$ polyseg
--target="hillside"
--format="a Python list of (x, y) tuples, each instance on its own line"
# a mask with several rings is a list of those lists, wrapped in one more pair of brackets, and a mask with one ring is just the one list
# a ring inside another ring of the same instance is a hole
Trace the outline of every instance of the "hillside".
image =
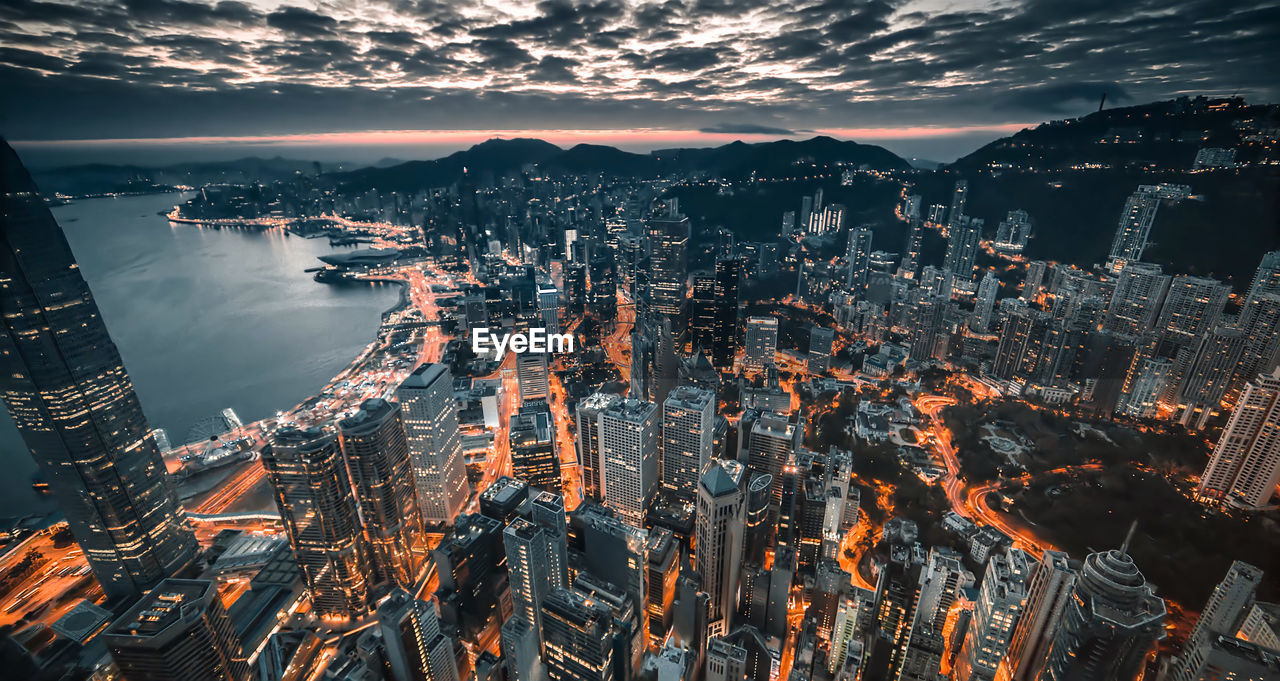
[(1278, 156), (1273, 130), (1280, 124), (1280, 105), (1250, 105), (1240, 98), (1213, 100), (1184, 98), (1128, 107), (1103, 110), (1080, 118), (1048, 122), (990, 143), (950, 164), (949, 168), (963, 174), (1004, 169), (1057, 170), (1087, 164), (1101, 164), (1117, 168), (1155, 167), (1162, 169), (1191, 169), (1198, 149), (1205, 147), (1228, 147), (1237, 149), (1237, 161), (1253, 162)]

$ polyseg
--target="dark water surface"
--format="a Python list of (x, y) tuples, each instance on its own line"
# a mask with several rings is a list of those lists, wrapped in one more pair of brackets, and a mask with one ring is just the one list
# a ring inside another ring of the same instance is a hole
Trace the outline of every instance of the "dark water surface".
[[(52, 209), (62, 226), (124, 360), (152, 427), (166, 428), (174, 445), (184, 443), (193, 424), (230, 406), (247, 423), (290, 408), (318, 390), (353, 359), (373, 337), (382, 311), (394, 305), (399, 292), (393, 287), (334, 287), (314, 282), (304, 270), (320, 264), (315, 257), (332, 251), (326, 239), (310, 240), (273, 231), (218, 230), (173, 224), (157, 214), (181, 201), (178, 193), (146, 196), (85, 200)], [(29, 483), (36, 469), (6, 411), (0, 408), (0, 517), (49, 509), (48, 501), (33, 494)]]

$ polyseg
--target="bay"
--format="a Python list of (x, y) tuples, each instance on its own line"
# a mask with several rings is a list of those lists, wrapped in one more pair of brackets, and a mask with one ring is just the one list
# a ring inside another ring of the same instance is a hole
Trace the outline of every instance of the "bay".
[[(246, 423), (289, 409), (319, 390), (373, 339), (382, 312), (396, 303), (399, 291), (393, 286), (332, 286), (315, 282), (305, 269), (319, 265), (316, 257), (334, 251), (325, 239), (305, 239), (275, 231), (216, 229), (171, 223), (159, 214), (184, 199), (178, 193), (77, 201), (53, 208), (124, 361), (151, 426), (166, 429), (174, 445), (184, 443), (193, 424), (230, 406)], [(52, 504), (32, 491), (29, 483), (37, 470), (6, 411), (0, 408), (0, 464), (7, 474), (0, 476), (0, 516), (47, 512)]]

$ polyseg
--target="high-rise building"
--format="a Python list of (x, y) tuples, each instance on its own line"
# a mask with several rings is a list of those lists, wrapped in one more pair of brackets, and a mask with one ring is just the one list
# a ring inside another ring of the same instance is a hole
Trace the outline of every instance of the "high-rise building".
[(1255, 602), (1246, 616), (1237, 633), (1239, 638), (1273, 650), (1280, 650), (1280, 604)]
[(412, 597), (403, 590), (396, 590), (378, 604), (376, 616), (386, 655), (386, 661), (391, 673), (392, 681), (459, 681), (459, 674), (452, 641), (442, 633), (435, 604)]
[(546, 677), (551, 681), (612, 681), (615, 677), (615, 638), (619, 635), (614, 626), (612, 612), (604, 602), (574, 590), (560, 588), (552, 590), (542, 605), (542, 636)]
[(1243, 334), (1239, 327), (1223, 325), (1215, 328), (1198, 339), (1191, 353), (1192, 362), (1183, 376), (1178, 395), (1178, 402), (1182, 407), (1181, 423), (1195, 429), (1202, 429), (1210, 416), (1219, 408), (1236, 372), (1244, 349)]
[(1028, 582), (1024, 612), (1017, 622), (1006, 657), (1013, 681), (1032, 681), (1051, 641), (1048, 634), (1060, 619), (1074, 588), (1077, 573), (1072, 569), (1067, 553), (1049, 550), (1045, 551), (1040, 562), (1036, 565)]
[(286, 427), (276, 430), (270, 446), (264, 449), (262, 460), (287, 535), (311, 597), (313, 610), (322, 616), (348, 619), (365, 614), (368, 610), (370, 585), (368, 551), (348, 473), (336, 438), (315, 426), (304, 430)]
[(850, 230), (848, 247), (846, 255), (849, 265), (846, 281), (848, 289), (856, 295), (865, 289), (870, 268), (870, 258), (873, 233), (869, 227), (861, 226)]
[(1162, 304), (1172, 278), (1164, 274), (1158, 265), (1139, 262), (1128, 262), (1118, 273), (1116, 287), (1108, 307), (1105, 325), (1110, 331), (1138, 336), (1149, 332), (1155, 327)]
[(1212, 502), (1228, 502), (1248, 508), (1259, 508), (1267, 504), (1280, 478), (1280, 367), (1271, 373), (1260, 376), (1247, 385), (1220, 437), (1203, 475), (1197, 494), (1201, 499)]
[(536, 681), (543, 678), (538, 633), (531, 624), (519, 616), (513, 615), (504, 622), (500, 631), (500, 647), (503, 663), (507, 672), (506, 678), (510, 681)]
[(582, 473), (583, 485), (583, 493), (588, 499), (602, 500), (604, 495), (603, 482), (603, 464), (599, 424), (600, 414), (612, 408), (622, 400), (619, 396), (611, 393), (595, 393), (578, 402), (575, 413), (576, 421), (576, 442), (579, 466)]
[(719, 636), (708, 639), (706, 652), (705, 681), (740, 681), (747, 678), (747, 650), (732, 643)]
[(62, 231), (14, 151), (0, 139), (0, 303), (5, 311), (0, 326), (0, 394), (102, 589), (110, 599), (134, 599), (191, 562), (199, 549), (167, 477), (166, 470), (127, 372)]
[(1264, 254), (1252, 280), (1246, 296), (1246, 300), (1251, 299), (1263, 294), (1280, 294), (1280, 251), (1272, 251)]
[(693, 501), (697, 495), (697, 487), (700, 473), (713, 455), (713, 441), (716, 399), (714, 393), (689, 386), (680, 386), (670, 393), (663, 406), (662, 435), (662, 487), (683, 501)]
[(1062, 616), (1051, 633), (1046, 656), (1038, 681), (1073, 681), (1079, 679), (1102, 681), (1129, 681), (1136, 677), (1151, 648), (1165, 635), (1166, 608), (1163, 599), (1158, 597), (1126, 552), (1127, 547), (1090, 554), (1084, 561), (1070, 599), (1066, 604)]
[(1254, 604), (1257, 588), (1262, 583), (1263, 572), (1255, 566), (1241, 561), (1234, 561), (1227, 574), (1211, 594), (1183, 648), (1183, 653), (1173, 666), (1172, 681), (1194, 681), (1208, 651), (1203, 647), (1219, 636), (1234, 638), (1244, 622)]
[(513, 475), (533, 487), (559, 492), (562, 487), (561, 469), (555, 435), (555, 428), (550, 407), (544, 399), (524, 403), (509, 419), (508, 434)]
[(804, 431), (803, 423), (793, 423), (786, 416), (766, 411), (757, 417), (751, 427), (748, 440), (744, 444), (747, 452), (746, 463), (753, 472), (771, 475), (771, 491), (773, 514), (776, 518), (782, 500), (783, 476), (783, 469), (800, 448)]
[(1170, 359), (1159, 357), (1144, 358), (1129, 389), (1125, 394), (1118, 409), (1120, 413), (1133, 418), (1153, 418), (1157, 414), (1160, 398), (1173, 380), (1174, 364)]
[(830, 233), (838, 232), (843, 227), (845, 216), (845, 207), (841, 204), (830, 204), (810, 213), (810, 217), (807, 227), (807, 231), (810, 235), (819, 236)]
[(1127, 264), (1141, 260), (1155, 218), (1162, 199), (1175, 200), (1188, 197), (1191, 188), (1184, 185), (1140, 185), (1136, 192), (1128, 198), (1121, 214), (1107, 263), (1108, 270), (1114, 274), (1119, 273)]
[(603, 324), (612, 324), (617, 319), (617, 270), (613, 250), (607, 247), (598, 249), (593, 254), (589, 264), (589, 287), (587, 291), (587, 307), (590, 314)]
[(576, 316), (580, 316), (584, 313), (587, 296), (587, 268), (585, 263), (573, 262), (565, 265), (563, 272), (563, 277), (568, 309), (570, 313)]
[(559, 322), (560, 301), (559, 290), (551, 283), (540, 284), (537, 290), (538, 310), (543, 326), (549, 334), (558, 334), (560, 329)]
[(716, 316), (713, 347), (711, 357), (713, 365), (722, 369), (731, 369), (736, 358), (738, 343), (739, 286), (742, 276), (742, 261), (737, 258), (718, 259), (715, 265), (715, 284)]
[(943, 270), (952, 277), (959, 289), (961, 283), (971, 282), (984, 220), (962, 216), (957, 220), (952, 221), (946, 251), (944, 257)]
[(519, 397), (522, 402), (532, 400), (546, 399), (549, 395), (549, 355), (541, 352), (524, 352), (516, 355), (516, 365)]
[(819, 373), (827, 371), (830, 367), (835, 333), (834, 329), (814, 325), (810, 328), (809, 347), (807, 362), (807, 368), (812, 373)]
[(602, 498), (607, 506), (615, 510), (626, 523), (637, 528), (642, 528), (647, 505), (658, 487), (660, 435), (660, 426), (655, 403), (632, 399), (616, 402), (601, 412), (598, 418), (600, 455), (602, 471)]
[(681, 315), (685, 297), (688, 262), (688, 248), (690, 236), (690, 225), (687, 217), (676, 215), (668, 215), (647, 220), (650, 258), (650, 286), (653, 312), (677, 318)]
[(990, 558), (981, 584), (973, 618), (956, 665), (955, 679), (994, 679), (1000, 663), (1007, 655), (1016, 623), (1023, 613), (1027, 597), (1027, 587), (1033, 566), (1028, 555), (1020, 549), (1009, 549), (1003, 554), (996, 554)]
[(1248, 298), (1239, 316), (1239, 326), (1241, 330), (1243, 347), (1239, 366), (1236, 371), (1237, 381), (1248, 381), (1280, 364), (1280, 293), (1263, 292)]
[(750, 374), (762, 371), (765, 365), (774, 363), (778, 339), (779, 324), (777, 318), (769, 317), (755, 316), (747, 318), (746, 322), (744, 366)]
[(1271, 681), (1280, 677), (1280, 653), (1273, 648), (1269, 648), (1227, 635), (1215, 634), (1200, 641), (1187, 653), (1190, 663), (1185, 678), (1194, 681)]
[(970, 328), (980, 333), (986, 333), (990, 328), (994, 308), (1000, 285), (993, 272), (989, 271), (983, 275), (978, 287), (973, 315), (970, 321)]
[(742, 554), (745, 523), (745, 468), (737, 461), (716, 459), (708, 463), (699, 482), (696, 522), (696, 556), (695, 569), (702, 579), (702, 590), (710, 594), (709, 633), (714, 637), (728, 633), (735, 608)]
[(1171, 342), (1178, 345), (1190, 345), (1199, 337), (1217, 326), (1231, 291), (1231, 286), (1211, 278), (1179, 275), (1172, 278), (1155, 328)]
[(920, 195), (907, 196), (906, 209), (902, 212), (907, 222), (906, 234), (904, 240), (902, 257), (898, 271), (898, 276), (910, 279), (914, 278), (920, 262), (923, 237), (922, 223), (919, 209)]
[(963, 218), (966, 205), (968, 189), (968, 185), (966, 180), (961, 179), (956, 181), (951, 198), (950, 208), (947, 214), (947, 222), (948, 226), (953, 226), (959, 222), (962, 216)]
[(129, 681), (243, 681), (249, 677), (249, 668), (243, 657), (240, 640), (223, 606), (216, 585), (208, 580), (171, 579), (162, 581), (104, 631), (102, 638), (121, 675)]
[(402, 414), (417, 491), (418, 501), (424, 522), (431, 524), (448, 524), (460, 512), (471, 491), (466, 476), (465, 463), (462, 453), (451, 374), (447, 366), (442, 364), (424, 364), (414, 371), (397, 389), (396, 397), (403, 410)]
[(542, 526), (529, 520), (517, 517), (506, 527), (503, 534), (513, 609), (513, 617), (518, 617), (533, 624), (536, 635), (542, 632), (541, 615), (541, 606), (553, 588), (568, 586), (553, 576), (550, 561), (557, 539), (549, 534)]
[(716, 279), (713, 274), (699, 273), (692, 276), (693, 281), (690, 316), (690, 336), (693, 348), (700, 348), (706, 353), (712, 353), (715, 345), (716, 323), (718, 309), (716, 295)]
[(380, 581), (390, 581), (404, 588), (411, 588), (426, 560), (426, 538), (418, 504), (400, 406), (381, 399), (369, 399), (362, 403), (360, 410), (339, 422), (342, 449), (359, 505), (366, 536), (372, 551), (372, 562)]
[(1029, 215), (1025, 210), (1017, 209), (1008, 212), (1005, 220), (999, 223), (996, 236), (993, 245), (995, 249), (1009, 253), (1019, 253), (1024, 249), (1030, 236), (1031, 226)]
[(645, 545), (646, 563), (646, 583), (647, 601), (645, 605), (648, 622), (648, 642), (650, 648), (656, 650), (661, 648), (673, 624), (676, 585), (680, 574), (680, 545), (671, 530), (663, 527), (654, 527), (648, 534)]

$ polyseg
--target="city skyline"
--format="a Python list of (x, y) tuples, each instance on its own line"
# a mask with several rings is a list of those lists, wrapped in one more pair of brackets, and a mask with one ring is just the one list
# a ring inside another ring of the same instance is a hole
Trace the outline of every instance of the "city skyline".
[(1280, 306), (1280, 105), (1262, 62), (1274, 49), (1275, 2), (1142, 1), (1128, 6), (1031, 0), (804, 0), (791, 6), (706, 0), (461, 0), (316, 0), (23, 0), (0, 7), (0, 88), (20, 95), (0, 105), (0, 395), (13, 422), (0, 440), (0, 668), (34, 681), (1280, 681)]

